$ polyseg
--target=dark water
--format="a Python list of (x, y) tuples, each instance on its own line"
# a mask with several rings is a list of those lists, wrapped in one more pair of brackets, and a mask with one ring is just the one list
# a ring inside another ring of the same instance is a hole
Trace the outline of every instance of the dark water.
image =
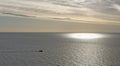
[[(66, 36), (71, 33), (0, 33), (0, 66), (120, 66), (120, 34), (111, 34), (102, 33), (99, 35), (103, 35), (104, 37), (93, 39), (77, 39), (70, 37)], [(39, 50), (43, 50), (43, 52), (36, 52)]]

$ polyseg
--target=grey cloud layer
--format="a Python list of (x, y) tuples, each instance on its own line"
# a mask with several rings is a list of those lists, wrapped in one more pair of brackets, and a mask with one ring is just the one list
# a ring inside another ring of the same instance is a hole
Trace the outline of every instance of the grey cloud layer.
[[(84, 16), (84, 17), (88, 18), (86, 17), (101, 19), (110, 21), (114, 22), (115, 21), (119, 22), (120, 14), (120, 0), (8, 0), (10, 1), (6, 0), (0, 0), (0, 13), (3, 14), (13, 15), (17, 16), (32, 17), (43, 17), (52, 16), (52, 18), (56, 18), (56, 16), (61, 19), (60, 17), (71, 19), (76, 17), (73, 17), (74, 16), (80, 17), (80, 18)], [(70, 16), (71, 16), (71, 17), (67, 17)], [(84, 20), (83, 18), (82, 20)], [(88, 19), (87, 21), (89, 21)]]

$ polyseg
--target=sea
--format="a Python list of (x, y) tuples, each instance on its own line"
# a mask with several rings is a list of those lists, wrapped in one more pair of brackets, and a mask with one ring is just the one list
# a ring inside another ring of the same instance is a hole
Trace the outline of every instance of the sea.
[(0, 66), (120, 66), (120, 34), (118, 33), (29, 33), (22, 32), (24, 33), (18, 32), (14, 33), (10, 32), (1, 32), (0, 35)]

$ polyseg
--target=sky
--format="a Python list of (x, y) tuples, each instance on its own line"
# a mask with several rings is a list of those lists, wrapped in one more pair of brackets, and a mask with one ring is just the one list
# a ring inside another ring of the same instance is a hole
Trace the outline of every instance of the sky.
[(120, 28), (120, 0), (8, 0), (0, 0), (0, 32), (53, 32), (51, 31), (56, 32), (120, 32), (119, 30)]

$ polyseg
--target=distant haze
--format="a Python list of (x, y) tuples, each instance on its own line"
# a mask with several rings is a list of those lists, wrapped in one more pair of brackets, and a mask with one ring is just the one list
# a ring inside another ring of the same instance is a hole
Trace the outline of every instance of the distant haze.
[(4, 16), (0, 16), (0, 32), (120, 32), (119, 29), (120, 29), (119, 25), (112, 25), (96, 24), (80, 23), (73, 22), (61, 21), (54, 20), (48, 19), (50, 20), (42, 19), (36, 19), (26, 18), (18, 17)]

